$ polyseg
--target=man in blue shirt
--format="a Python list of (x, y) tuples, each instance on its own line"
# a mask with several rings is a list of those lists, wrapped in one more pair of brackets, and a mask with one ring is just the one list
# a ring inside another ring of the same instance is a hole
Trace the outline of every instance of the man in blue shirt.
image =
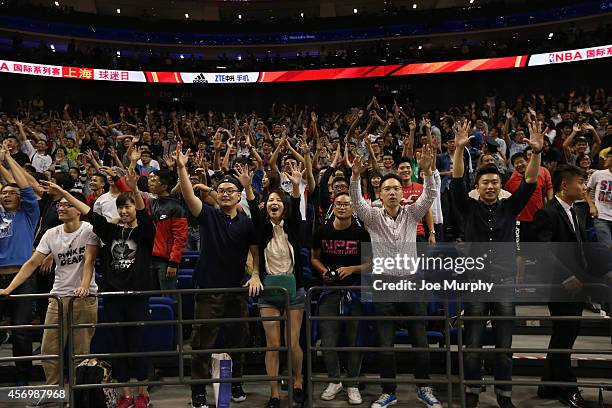
[[(6, 288), (15, 276), (21, 267), (31, 256), (35, 231), (40, 216), (40, 212), (35, 193), (32, 187), (27, 180), (24, 169), (11, 156), (6, 148), (0, 147), (0, 168), (7, 160), (10, 172), (3, 168), (1, 170), (2, 177), (10, 182), (0, 190), (0, 288)], [(32, 311), (32, 300), (20, 299), (0, 302), (0, 316), (6, 311), (10, 315), (12, 325), (31, 325)], [(32, 356), (32, 345), (31, 330), (15, 330), (13, 334), (13, 356)], [(32, 361), (21, 361), (16, 363), (17, 371), (17, 386), (28, 385), (32, 368)], [(31, 277), (12, 294), (24, 294), (35, 293), (35, 286)]]
[[(242, 186), (238, 180), (230, 176), (224, 176), (217, 186), (218, 209), (203, 203), (194, 193), (186, 167), (189, 156), (189, 148), (186, 153), (182, 153), (182, 142), (177, 143), (177, 165), (181, 192), (191, 214), (197, 218), (200, 227), (201, 245), (200, 257), (194, 272), (194, 280), (197, 288), (238, 288), (243, 286), (247, 257), (249, 249), (253, 258), (254, 269), (251, 278), (244, 286), (248, 286), (250, 295), (256, 296), (263, 287), (258, 275), (259, 255), (255, 230), (252, 221), (242, 212), (238, 211), (241, 196)], [(198, 294), (195, 298), (195, 319), (208, 319), (248, 317), (247, 297), (241, 293), (217, 293), (213, 294)], [(225, 348), (244, 347), (243, 343), (248, 334), (248, 324), (244, 322), (221, 325), (217, 324), (194, 325), (192, 348), (194, 350), (214, 348), (220, 327), (223, 327)], [(210, 379), (209, 355), (197, 354), (192, 356), (192, 379)], [(204, 384), (195, 384), (191, 388), (193, 408), (208, 408)], [(242, 377), (243, 355), (233, 357), (232, 377)], [(232, 399), (236, 402), (243, 402), (247, 397), (239, 383), (234, 383), (232, 387)]]

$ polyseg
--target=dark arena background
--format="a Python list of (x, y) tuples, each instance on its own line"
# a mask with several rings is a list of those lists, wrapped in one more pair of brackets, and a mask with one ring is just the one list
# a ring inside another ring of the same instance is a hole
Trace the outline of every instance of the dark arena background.
[[(612, 265), (612, 1), (528, 0), (1, 0), (0, 5), (0, 407), (144, 408), (149, 407), (424, 407), (612, 408), (612, 321), (610, 317)], [(422, 270), (400, 277), (420, 284), (440, 279), (490, 283), (501, 292), (442, 292), (381, 284), (399, 277), (392, 260), (403, 254), (415, 257), (484, 256), (483, 272)]]

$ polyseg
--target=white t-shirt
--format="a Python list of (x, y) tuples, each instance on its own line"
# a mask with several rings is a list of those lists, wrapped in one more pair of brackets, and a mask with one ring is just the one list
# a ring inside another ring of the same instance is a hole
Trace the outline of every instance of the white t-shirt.
[(598, 213), (598, 218), (603, 220), (612, 221), (612, 173), (609, 169), (604, 169), (593, 172), (588, 182), (588, 187), (595, 190), (594, 200)]
[(101, 215), (105, 217), (108, 222), (113, 222), (113, 220), (119, 218), (119, 216), (116, 205), (116, 197), (112, 196), (110, 192), (108, 192), (101, 195), (95, 202), (93, 208), (94, 212)]
[[(306, 222), (306, 202), (305, 191), (307, 184), (305, 180), (302, 180), (300, 184), (300, 211), (302, 216), (302, 220)], [(289, 194), (293, 191), (293, 186), (291, 181), (282, 173), (280, 175), (281, 182), (280, 180), (280, 186), (282, 190)]]
[[(36, 251), (46, 255), (52, 252), (56, 264), (54, 285), (50, 293), (59, 296), (74, 296), (74, 290), (80, 287), (84, 271), (84, 258), (87, 245), (99, 245), (99, 240), (93, 231), (93, 226), (87, 222), (82, 222), (78, 230), (68, 233), (64, 231), (64, 226), (62, 225), (47, 230), (41, 239)], [(91, 294), (96, 294), (98, 289), (95, 279), (94, 274), (92, 274), (89, 290)]]

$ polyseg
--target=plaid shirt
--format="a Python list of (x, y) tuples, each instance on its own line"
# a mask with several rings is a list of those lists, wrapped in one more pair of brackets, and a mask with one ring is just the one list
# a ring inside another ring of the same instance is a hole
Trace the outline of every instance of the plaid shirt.
[[(360, 180), (351, 180), (350, 187), (350, 194), (353, 208), (358, 217), (362, 220), (370, 233), (372, 244), (372, 254), (374, 258), (396, 258), (399, 254), (402, 258), (406, 254), (410, 257), (416, 257), (417, 253), (416, 238), (418, 224), (430, 208), (435, 198), (439, 195), (440, 185), (440, 177), (431, 176), (424, 177), (424, 187), (423, 194), (411, 205), (400, 206), (398, 214), (395, 219), (388, 214), (384, 208), (374, 208), (367, 203), (362, 196), (361, 191)], [(400, 276), (406, 274), (405, 270), (386, 269), (385, 274)]]

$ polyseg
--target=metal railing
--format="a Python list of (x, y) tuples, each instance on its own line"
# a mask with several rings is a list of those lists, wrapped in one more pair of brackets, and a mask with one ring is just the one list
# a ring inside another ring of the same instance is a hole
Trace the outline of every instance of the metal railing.
[[(13, 362), (28, 361), (58, 360), (58, 370), (60, 373), (60, 382), (59, 387), (63, 388), (65, 384), (63, 373), (64, 369), (64, 352), (65, 346), (64, 339), (63, 302), (61, 297), (57, 295), (47, 294), (17, 294), (0, 298), (0, 301), (4, 302), (23, 299), (31, 300), (44, 299), (54, 299), (58, 304), (58, 322), (54, 324), (45, 324), (7, 325), (0, 325), (0, 331), (11, 330), (21, 331), (26, 330), (54, 329), (58, 330), (58, 346), (59, 354), (55, 355), (36, 355), (12, 357), (0, 357), (0, 364)], [(33, 386), (29, 385), (22, 388), (27, 389), (48, 389), (50, 386), (44, 385)], [(0, 392), (3, 395), (15, 389), (15, 387), (0, 387)]]
[[(68, 387), (70, 404), (74, 406), (74, 394), (76, 390), (85, 389), (148, 386), (276, 381), (282, 380), (289, 382), (288, 397), (291, 402), (293, 387), (290, 313), (280, 316), (201, 319), (183, 319), (183, 295), (214, 294), (243, 294), (248, 290), (244, 288), (223, 288), (218, 289), (185, 289), (161, 291), (119, 292), (99, 293), (97, 297), (145, 296), (176, 295), (176, 317), (171, 320), (123, 322), (106, 322), (73, 324), (73, 307), (75, 298), (70, 298), (67, 313), (67, 335), (68, 383), (64, 384), (64, 376), (60, 375), (60, 387)], [(597, 321), (610, 323), (610, 318), (595, 316), (464, 316), (459, 313), (455, 316), (449, 316), (448, 302), (444, 301), (444, 314), (437, 316), (374, 316), (370, 315), (348, 316), (313, 316), (311, 309), (313, 295), (321, 291), (340, 290), (364, 290), (361, 286), (311, 287), (306, 294), (305, 320), (306, 328), (306, 407), (314, 406), (313, 383), (347, 381), (366, 383), (399, 383), (412, 384), (423, 383), (423, 379), (400, 378), (394, 379), (366, 378), (334, 378), (313, 375), (313, 353), (328, 351), (396, 352), (405, 353), (445, 353), (445, 378), (425, 380), (432, 384), (446, 384), (449, 402), (453, 400), (453, 387), (459, 384), (461, 408), (465, 408), (465, 398), (464, 387), (470, 385), (507, 385), (530, 386), (541, 385), (555, 387), (575, 386), (601, 389), (602, 384), (595, 382), (570, 382), (527, 380), (498, 381), (494, 380), (465, 380), (463, 360), (466, 353), (507, 353), (612, 354), (612, 350), (551, 349), (535, 348), (464, 348), (463, 333), (464, 321), (487, 320)], [(423, 320), (443, 322), (444, 330), (444, 347), (433, 348), (357, 347), (323, 347), (313, 345), (311, 322), (326, 320), (349, 321), (404, 321)], [(73, 354), (74, 329), (137, 326), (177, 326), (177, 349), (169, 351)], [(190, 324), (257, 322), (263, 321), (285, 321), (287, 336), (286, 345), (282, 347), (271, 347), (214, 348), (186, 351), (183, 346), (183, 325)], [(287, 352), (287, 375), (235, 377), (225, 379), (187, 379), (184, 370), (184, 356), (224, 352), (233, 353), (266, 352), (265, 351)], [(137, 357), (176, 357), (178, 361), (178, 379), (169, 381), (146, 381), (100, 384), (76, 384), (76, 373), (75, 360), (91, 358), (107, 359)], [(0, 326), (0, 330), (23, 330), (56, 329), (63, 334), (63, 300), (58, 296), (46, 294), (10, 295), (3, 300), (53, 298), (58, 302), (58, 324)], [(60, 354), (54, 355), (11, 357), (1, 357), (0, 362), (30, 361), (55, 359), (59, 360), (59, 371), (63, 374), (65, 351), (63, 335), (58, 335)], [(285, 308), (289, 309), (290, 300), (287, 290), (281, 287), (271, 287), (266, 289), (282, 291), (285, 299)], [(457, 326), (457, 350), (453, 350), (451, 342), (451, 327)], [(458, 376), (452, 373), (453, 352), (457, 354), (458, 363)], [(5, 391), (15, 387), (0, 387)], [(46, 386), (28, 386), (34, 389)]]
[[(178, 350), (170, 351), (157, 351), (114, 353), (94, 353), (79, 355), (68, 354), (69, 382), (70, 405), (74, 406), (74, 394), (76, 390), (83, 389), (130, 387), (138, 386), (187, 385), (222, 383), (231, 383), (273, 381), (286, 380), (289, 384), (288, 396), (292, 400), (293, 388), (291, 349), (290, 314), (285, 312), (285, 316), (255, 317), (219, 318), (209, 319), (183, 319), (183, 300), (181, 295), (222, 294), (243, 294), (249, 291), (245, 288), (215, 288), (213, 289), (185, 289), (154, 291), (139, 291), (98, 293), (98, 297), (142, 296), (147, 297), (162, 295), (176, 295), (177, 305), (177, 315), (175, 320), (78, 324), (72, 324), (73, 303), (75, 298), (71, 298), (68, 310), (68, 321), (69, 325), (68, 344), (72, 344), (74, 330), (100, 327), (147, 326), (152, 325), (165, 326), (169, 325), (178, 326), (177, 335), (177, 342)], [(283, 347), (253, 347), (209, 349), (202, 349), (185, 351), (183, 347), (183, 324), (206, 324), (217, 323), (221, 324), (264, 321), (284, 321), (287, 328), (287, 345)], [(179, 376), (177, 380), (169, 381), (141, 381), (121, 383), (91, 384), (76, 384), (74, 359), (83, 359), (96, 358), (101, 359), (139, 357), (174, 357), (178, 359)], [(225, 379), (186, 379), (184, 371), (184, 355), (208, 354), (225, 352), (232, 353), (264, 352), (265, 351), (287, 352), (287, 361), (288, 375), (235, 377)], [(289, 310), (290, 299), (287, 290), (282, 287), (267, 287), (266, 290), (279, 291), (283, 293), (285, 308)]]
[[(446, 384), (448, 395), (448, 407), (452, 406), (454, 385), (459, 384), (459, 401), (461, 408), (466, 408), (465, 393), (465, 385), (500, 385), (568, 387), (602, 388), (603, 384), (595, 382), (573, 382), (526, 380), (499, 381), (482, 379), (478, 380), (465, 380), (463, 361), (464, 353), (525, 353), (592, 354), (598, 355), (612, 354), (612, 349), (604, 350), (522, 348), (468, 348), (463, 346), (463, 330), (465, 321), (486, 320), (501, 320), (598, 321), (610, 324), (610, 317), (594, 316), (498, 316), (491, 315), (463, 316), (458, 309), (457, 316), (449, 317), (449, 301), (443, 301), (444, 316), (375, 316), (371, 315), (349, 316), (313, 316), (310, 309), (314, 293), (325, 291), (336, 291), (349, 290), (358, 291), (371, 290), (371, 288), (356, 286), (317, 286), (309, 289), (306, 298), (306, 318), (307, 370), (308, 406), (313, 408), (313, 382), (338, 382), (342, 381), (366, 383), (402, 383), (413, 384), (424, 383), (423, 379), (398, 378), (394, 379), (370, 378), (361, 377), (349, 378), (314, 377), (312, 371), (312, 353), (319, 351), (339, 351), (383, 352), (387, 351), (400, 352), (412, 352), (445, 353), (446, 366), (444, 379), (430, 379), (425, 381), (430, 384)], [(444, 347), (434, 348), (420, 348), (416, 347), (406, 348), (384, 347), (322, 347), (313, 345), (311, 322), (325, 320), (348, 321), (354, 320), (363, 321), (381, 321), (385, 320), (402, 321), (424, 320), (431, 321), (444, 321)], [(457, 328), (457, 342), (458, 376), (452, 375), (452, 355), (450, 331), (453, 322)], [(609, 286), (602, 284), (590, 284), (586, 285), (605, 289), (612, 296)], [(525, 284), (503, 285), (518, 288), (534, 286)], [(537, 285), (541, 286), (561, 286), (559, 285)]]

